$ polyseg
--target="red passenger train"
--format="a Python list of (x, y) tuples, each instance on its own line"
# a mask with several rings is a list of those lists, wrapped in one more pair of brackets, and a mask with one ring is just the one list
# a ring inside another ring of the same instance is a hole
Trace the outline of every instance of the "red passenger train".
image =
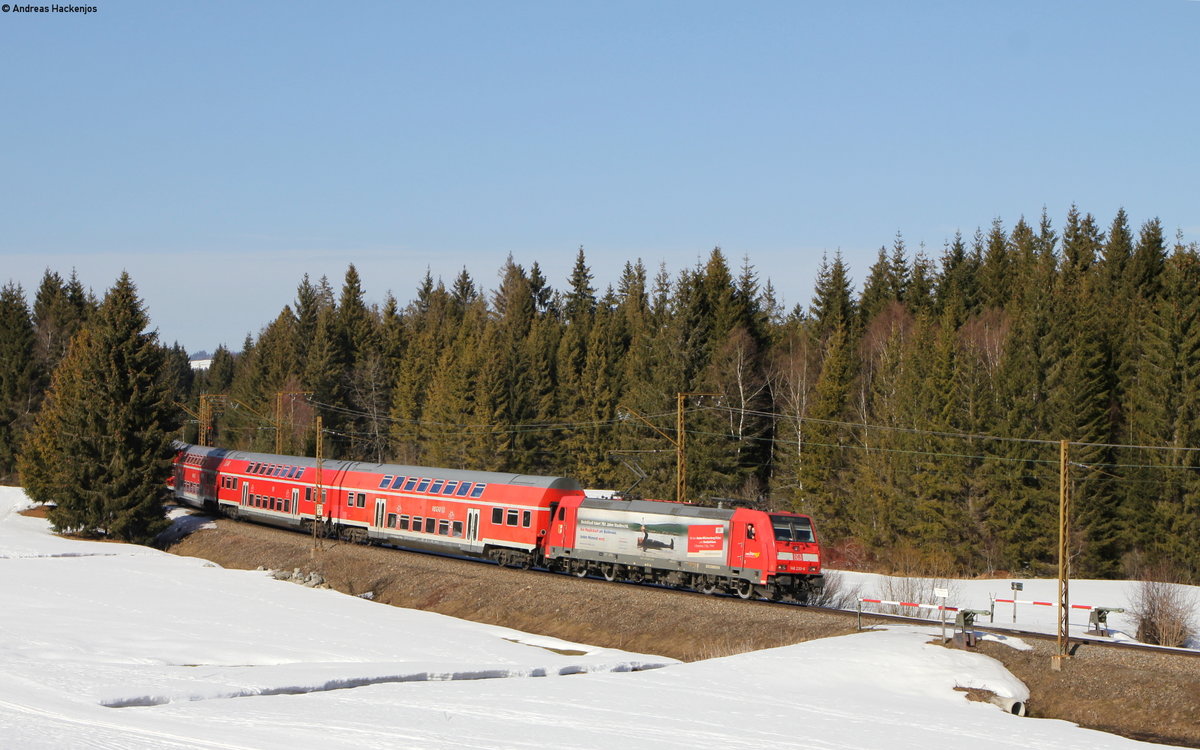
[(229, 517), (302, 530), (351, 541), (486, 558), (511, 567), (536, 567), (583, 576), (597, 574), (608, 580), (651, 582), (710, 593), (727, 592), (742, 596), (806, 602), (821, 586), (821, 554), (811, 519), (800, 514), (702, 507), (677, 503), (589, 498), (574, 479), (348, 461), (323, 461), (320, 468), (313, 458), (255, 453), (179, 444), (172, 485), (177, 501)]

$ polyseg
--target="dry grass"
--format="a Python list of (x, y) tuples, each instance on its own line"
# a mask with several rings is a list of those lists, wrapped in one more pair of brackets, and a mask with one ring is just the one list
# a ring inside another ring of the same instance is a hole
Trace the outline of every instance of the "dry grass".
[(1196, 603), (1182, 586), (1157, 580), (1144, 579), (1138, 583), (1131, 597), (1131, 608), (1137, 627), (1137, 639), (1142, 642), (1175, 647), (1182, 647), (1188, 643), (1197, 630), (1195, 622)]
[(1200, 660), (1083, 645), (1058, 673), (1051, 669), (1051, 656), (1057, 646), (1051, 642), (1037, 641), (1032, 651), (1017, 651), (1007, 646), (992, 642), (981, 643), (980, 650), (1000, 661), (1029, 688), (1028, 715), (1032, 717), (1064, 719), (1083, 726), (1149, 742), (1200, 748), (1200, 696)]

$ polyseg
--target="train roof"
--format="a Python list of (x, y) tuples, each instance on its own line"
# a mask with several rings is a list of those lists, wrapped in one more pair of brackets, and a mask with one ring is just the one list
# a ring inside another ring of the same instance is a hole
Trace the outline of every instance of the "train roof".
[[(577, 490), (582, 489), (577, 481), (571, 478), (469, 470), (459, 470), (442, 468), (356, 461), (322, 460), (322, 470), (331, 476), (351, 471), (394, 476), (416, 476), (434, 479), (449, 479), (479, 483), (495, 483), (548, 489)], [(310, 457), (237, 451), (220, 448), (191, 445), (176, 442), (176, 448), (194, 455), (199, 455), (217, 460), (239, 460), (305, 467), (314, 467), (318, 464), (315, 458)]]
[(728, 520), (734, 515), (734, 509), (705, 507), (681, 503), (639, 500), (620, 500), (593, 498), (587, 498), (580, 503), (580, 508), (613, 510), (627, 512), (647, 513), (695, 518), (706, 518), (720, 520)]

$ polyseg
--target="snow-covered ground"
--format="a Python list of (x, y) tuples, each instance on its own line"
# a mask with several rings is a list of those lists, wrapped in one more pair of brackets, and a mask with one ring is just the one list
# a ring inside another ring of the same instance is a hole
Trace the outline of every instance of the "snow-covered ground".
[[(273, 579), (265, 572), (235, 571), (141, 547), (60, 539), (49, 533), (46, 521), (16, 514), (26, 501), (21, 490), (0, 487), (0, 748), (282, 748), (294, 750), (313, 748), (826, 748), (1121, 748), (1145, 745), (1058, 721), (1019, 718), (989, 704), (968, 701), (955, 687), (979, 687), (1016, 700), (1026, 697), (1025, 687), (989, 657), (928, 645), (935, 628), (893, 628), (689, 664), (663, 658), (587, 646), (375, 603)], [(1080, 581), (1077, 600), (1096, 596), (1095, 604), (1122, 606), (1127, 586)], [(959, 595), (982, 595), (1007, 593), (1006, 582), (959, 582)]]

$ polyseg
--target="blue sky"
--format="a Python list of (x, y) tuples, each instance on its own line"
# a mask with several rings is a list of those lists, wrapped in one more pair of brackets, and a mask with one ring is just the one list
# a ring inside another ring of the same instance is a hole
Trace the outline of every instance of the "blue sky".
[(1157, 215), (1170, 235), (1200, 241), (1198, 110), (1200, 3), (1189, 0), (984, 2), (202, 2), (144, 3), (92, 0), (95, 14), (0, 13), (0, 281), (19, 281), (31, 297), (46, 267), (78, 275), (100, 295), (125, 268), (136, 282), (162, 338), (194, 351), (225, 343), (235, 348), (291, 301), (302, 274), (327, 275), (338, 289), (348, 263), (360, 268), (369, 300), (409, 299), (426, 268), (449, 282), (464, 267), (488, 290), (509, 253), (527, 269), (534, 261), (561, 288), (581, 244), (601, 289), (633, 258), (676, 274), (720, 245), (736, 267), (747, 257), (787, 304), (808, 303), (821, 254), (841, 251), (860, 282), (880, 247), (897, 234), (936, 258), (952, 233), (1047, 211), (1058, 226), (1073, 202), (1105, 226), (1122, 206), (1135, 226)]

